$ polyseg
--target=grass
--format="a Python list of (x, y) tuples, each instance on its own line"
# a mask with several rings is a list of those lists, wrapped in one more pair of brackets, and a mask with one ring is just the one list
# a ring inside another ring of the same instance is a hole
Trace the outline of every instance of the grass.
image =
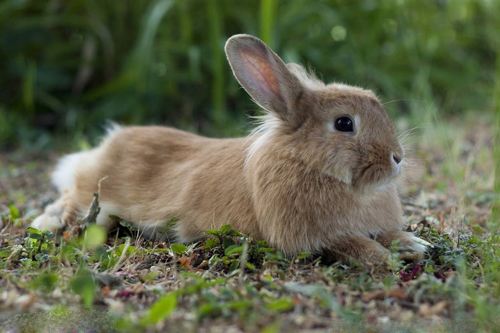
[(236, 4), (231, 0), (162, 0), (115, 2), (78, 0), (53, 2), (30, 0), (3, 0), (0, 7), (0, 149), (32, 148), (36, 150), (53, 148), (59, 142), (53, 137), (95, 136), (100, 132), (101, 124), (110, 119), (124, 124), (163, 123), (211, 135), (228, 136), (244, 131), (245, 115), (256, 110), (232, 76), (223, 54), (224, 41), (235, 33), (248, 33), (261, 37), (288, 62), (304, 63), (327, 81), (344, 82), (370, 88), (390, 100), (398, 100), (389, 107), (394, 114), (411, 110), (411, 102), (399, 98), (413, 95), (425, 83), (433, 100), (439, 101), (447, 114), (459, 114), (465, 110), (483, 110), (491, 107), (495, 74), (495, 63), (499, 2), (486, 0), (470, 1), (375, 1), (243, 0)]
[(490, 211), (499, 196), (495, 190), (493, 147), (495, 128), (490, 116), (475, 116), (442, 121), (435, 116), (433, 126), (427, 126), (415, 134), (415, 157), (420, 164), (402, 194), (408, 228), (435, 245), (421, 262), (402, 262), (395, 256), (392, 271), (383, 273), (367, 271), (361, 267), (334, 262), (331, 258), (303, 253), (293, 258), (287, 258), (264, 242), (251, 239), (228, 227), (209, 232), (204, 240), (190, 245), (147, 240), (126, 221), (107, 237), (101, 228), (91, 224), (80, 237), (58, 236), (25, 227), (55, 194), (48, 186), (47, 171), (54, 158), (11, 154), (2, 156), (0, 171), (0, 208), (2, 228), (0, 232), (0, 327), (6, 330), (34, 331), (210, 331), (217, 332), (226, 330), (273, 332), (307, 330), (406, 332), (434, 331), (495, 332), (499, 330), (500, 292), (500, 238)]

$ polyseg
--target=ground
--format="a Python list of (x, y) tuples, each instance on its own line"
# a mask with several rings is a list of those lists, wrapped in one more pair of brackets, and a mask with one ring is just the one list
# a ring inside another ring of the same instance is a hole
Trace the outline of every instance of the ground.
[(420, 262), (402, 262), (395, 253), (391, 270), (381, 272), (304, 253), (294, 258), (287, 258), (264, 243), (250, 239), (229, 228), (209, 232), (205, 240), (192, 244), (180, 244), (146, 240), (126, 221), (121, 221), (121, 227), (106, 237), (102, 229), (90, 224), (79, 238), (69, 234), (55, 235), (28, 228), (29, 223), (56, 194), (49, 184), (49, 172), (58, 154), (16, 152), (0, 155), (0, 329), (11, 332), (70, 331), (99, 332), (118, 331), (283, 332), (287, 331), (330, 332), (374, 331), (391, 332), (500, 331), (499, 310), (499, 238), (490, 219), (491, 207), (496, 195), (493, 191), (493, 130), (489, 118), (471, 121), (452, 120), (419, 129), (412, 134), (413, 166), (410, 179), (403, 182), (401, 191), (408, 229), (435, 245)]

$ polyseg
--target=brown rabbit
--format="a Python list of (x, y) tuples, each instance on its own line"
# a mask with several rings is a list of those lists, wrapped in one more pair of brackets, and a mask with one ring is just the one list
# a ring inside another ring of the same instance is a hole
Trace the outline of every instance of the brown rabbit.
[(36, 228), (55, 230), (75, 221), (84, 214), (99, 186), (102, 209), (96, 223), (110, 227), (110, 215), (117, 215), (146, 229), (158, 227), (173, 218), (177, 219), (175, 234), (179, 241), (191, 241), (203, 236), (205, 231), (228, 223), (245, 234), (262, 239), (291, 255), (301, 251), (329, 251), (369, 263), (384, 263), (390, 253), (387, 248), (394, 240), (399, 243), (400, 250), (421, 254), (430, 244), (403, 230), (402, 211), (395, 183), (403, 162), (403, 151), (398, 141), (394, 127), (376, 96), (371, 91), (342, 84), (325, 84), (307, 73), (298, 65), (285, 63), (259, 39), (248, 35), (235, 35), (226, 42), (225, 51), (234, 75), (245, 90), (267, 113), (261, 125), (247, 138), (212, 139), (165, 127), (115, 127), (97, 148), (63, 157), (53, 175), (53, 182), (61, 194), (60, 199), (49, 206), (32, 224)]

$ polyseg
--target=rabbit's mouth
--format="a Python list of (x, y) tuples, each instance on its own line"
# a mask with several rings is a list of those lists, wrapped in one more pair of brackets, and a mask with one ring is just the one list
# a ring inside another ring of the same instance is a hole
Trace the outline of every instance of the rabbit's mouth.
[(394, 169), (386, 165), (375, 163), (371, 163), (360, 168), (353, 180), (353, 185), (357, 188), (370, 187), (382, 185), (386, 184), (390, 182), (396, 178), (400, 173), (400, 169)]

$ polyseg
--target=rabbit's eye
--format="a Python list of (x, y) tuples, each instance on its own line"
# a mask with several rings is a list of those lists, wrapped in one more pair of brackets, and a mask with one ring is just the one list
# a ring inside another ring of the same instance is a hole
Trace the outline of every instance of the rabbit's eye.
[(342, 132), (353, 132), (353, 123), (352, 119), (346, 116), (344, 116), (337, 118), (335, 121), (335, 129)]

